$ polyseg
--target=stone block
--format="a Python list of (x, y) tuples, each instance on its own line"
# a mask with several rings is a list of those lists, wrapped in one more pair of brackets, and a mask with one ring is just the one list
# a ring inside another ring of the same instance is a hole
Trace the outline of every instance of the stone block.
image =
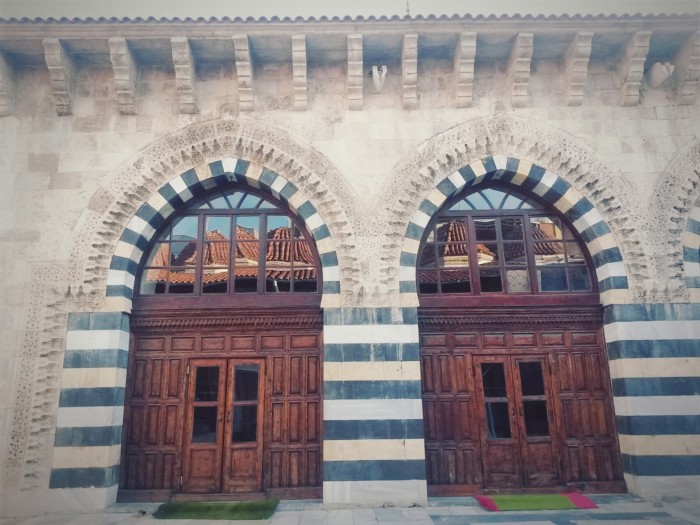
[(28, 155), (27, 170), (33, 172), (54, 172), (58, 170), (59, 154), (55, 153), (31, 153)]

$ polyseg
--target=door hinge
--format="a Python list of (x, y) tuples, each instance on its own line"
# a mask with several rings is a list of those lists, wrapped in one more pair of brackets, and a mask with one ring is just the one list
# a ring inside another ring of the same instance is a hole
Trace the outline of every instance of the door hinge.
[(186, 375), (189, 375), (190, 373), (190, 365), (187, 365), (186, 371)]
[(181, 474), (179, 481), (179, 485), (182, 486), (183, 482), (183, 477)]

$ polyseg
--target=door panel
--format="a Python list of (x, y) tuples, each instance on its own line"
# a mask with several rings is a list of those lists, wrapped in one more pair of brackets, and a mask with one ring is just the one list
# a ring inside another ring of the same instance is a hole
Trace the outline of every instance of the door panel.
[(521, 487), (523, 483), (521, 453), (519, 443), (519, 429), (516, 418), (511, 366), (509, 359), (505, 358), (476, 356), (474, 360), (474, 366), (478, 401), (481, 411), (481, 436), (482, 458), (484, 473), (484, 482), (487, 487), (512, 488)]
[(207, 360), (191, 360), (189, 364), (188, 385), (188, 401), (185, 432), (184, 457), (183, 491), (197, 493), (220, 492), (222, 487), (221, 480), (221, 471), (224, 415), (226, 407), (226, 397), (227, 386), (226, 382), (227, 366), (226, 360)]
[(261, 491), (262, 476), (263, 432), (264, 380), (264, 370), (263, 361), (233, 360), (229, 361), (226, 410), (226, 428), (224, 438), (224, 459), (223, 492), (252, 491)]
[[(540, 487), (603, 482), (598, 489), (616, 491), (624, 488), (616, 434), (608, 369), (601, 324), (554, 324), (533, 330), (530, 322), (520, 322), (513, 317), (511, 332), (498, 326), (478, 328), (466, 324), (445, 328), (441, 310), (419, 312), (421, 361), (427, 476), (433, 494), (452, 494), (473, 490), (468, 488), (456, 489), (447, 485), (482, 486), (497, 488)], [(503, 399), (493, 395), (484, 396), (481, 363), (501, 363), (506, 381), (506, 394)], [(486, 400), (493, 404), (487, 416)], [(511, 319), (503, 314), (503, 323), (510, 323)]]

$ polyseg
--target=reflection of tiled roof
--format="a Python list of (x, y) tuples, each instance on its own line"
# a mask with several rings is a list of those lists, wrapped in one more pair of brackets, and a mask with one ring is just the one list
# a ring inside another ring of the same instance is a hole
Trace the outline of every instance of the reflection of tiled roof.
[[(469, 257), (469, 250), (467, 240), (466, 225), (462, 220), (457, 221), (451, 221), (438, 227), (437, 232), (437, 241), (444, 244), (438, 245), (439, 257)], [(496, 257), (496, 256), (488, 247), (480, 243), (476, 243), (477, 253)], [(421, 263), (423, 265), (431, 264), (434, 260), (434, 253), (431, 249), (429, 253), (424, 253)]]
[[(536, 242), (533, 248), (535, 255), (556, 255), (563, 254), (563, 244), (556, 242)], [(506, 261), (524, 258), (524, 241), (515, 243), (504, 243), (504, 256)], [(531, 231), (532, 236), (535, 241), (552, 241), (556, 240), (551, 235), (544, 231), (535, 224), (532, 224)], [(505, 240), (523, 240), (522, 225), (518, 225), (510, 230), (505, 236)]]
[[(192, 271), (172, 272), (168, 278), (168, 269), (148, 269), (145, 277), (150, 281), (169, 282), (179, 284), (193, 283), (195, 278), (194, 267), (196, 263), (196, 241), (192, 239), (180, 252), (173, 262), (173, 266), (181, 266)], [(237, 242), (236, 246), (234, 278), (258, 277), (258, 242)], [(279, 227), (268, 234), (266, 261), (283, 263), (288, 266), (292, 257), (291, 242), (284, 242), (292, 239), (290, 227)], [(230, 241), (217, 230), (206, 232), (206, 241), (217, 241), (204, 244), (203, 266), (219, 266), (228, 267), (228, 259), (230, 251)], [(299, 239), (294, 243), (297, 247), (293, 261), (306, 267), (293, 269), (294, 280), (309, 280), (317, 278), (314, 259), (310, 246), (305, 240)], [(170, 266), (170, 248), (167, 243), (160, 246), (152, 261), (150, 266)], [(288, 268), (267, 268), (265, 272), (267, 279), (289, 280), (292, 275), (292, 270)], [(229, 271), (223, 270), (203, 274), (202, 279), (205, 284), (224, 282), (228, 280)], [(258, 241), (257, 237), (244, 228), (237, 227), (237, 237), (238, 241)], [(249, 261), (246, 265), (240, 261)]]

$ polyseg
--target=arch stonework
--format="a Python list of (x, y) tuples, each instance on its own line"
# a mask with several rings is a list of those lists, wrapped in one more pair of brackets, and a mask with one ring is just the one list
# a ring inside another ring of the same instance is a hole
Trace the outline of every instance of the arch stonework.
[(696, 138), (674, 158), (669, 165), (654, 192), (649, 227), (651, 234), (647, 243), (653, 249), (658, 250), (656, 273), (660, 279), (659, 288), (666, 287), (666, 293), (659, 296), (659, 301), (672, 300), (698, 302), (700, 285), (700, 263), (697, 258), (700, 246), (700, 143)]
[[(357, 213), (353, 206), (352, 190), (335, 167), (322, 155), (314, 149), (294, 141), (288, 134), (252, 120), (232, 117), (190, 125), (150, 145), (120, 169), (93, 194), (74, 231), (68, 256), (69, 261), (67, 271), (74, 306), (77, 311), (114, 310), (106, 301), (107, 282), (110, 263), (125, 230), (139, 208), (150, 199), (157, 203), (165, 198), (158, 191), (170, 185), (169, 195), (178, 190), (170, 183), (191, 170), (198, 175), (206, 173), (211, 164), (226, 158), (234, 158), (250, 164), (247, 183), (264, 185), (269, 176), (262, 173), (274, 173), (278, 185), (270, 190), (278, 194), (278, 187), (285, 179), (295, 195), (289, 203), (294, 211), (305, 202), (311, 202), (325, 221), (329, 234), (325, 239), (339, 247), (338, 256), (343, 273), (339, 278), (344, 287), (350, 287), (359, 274), (356, 257), (352, 253), (355, 245), (351, 225)], [(182, 187), (183, 182), (174, 182), (175, 186)], [(167, 204), (163, 210), (166, 214), (170, 211)]]
[[(517, 172), (527, 176), (533, 166), (533, 181), (538, 182), (546, 172), (545, 183), (555, 174), (557, 178), (556, 190), (567, 187), (563, 194), (554, 192), (544, 196), (553, 206), (561, 199), (558, 207), (562, 212), (583, 198), (591, 204), (601, 225), (605, 224), (607, 247), (616, 246), (621, 257), (613, 274), (602, 276), (626, 278), (628, 284), (615, 293), (615, 302), (638, 302), (645, 296), (644, 285), (649, 273), (649, 264), (640, 239), (639, 225), (643, 215), (637, 204), (629, 200), (629, 183), (620, 173), (612, 173), (598, 158), (594, 152), (569, 135), (531, 120), (500, 116), (462, 124), (435, 136), (415, 149), (396, 166), (393, 177), (384, 188), (376, 202), (392, 202), (378, 222), (385, 225), (384, 234), (386, 241), (380, 258), (383, 263), (384, 278), (391, 290), (409, 290), (408, 265), (399, 262), (407, 248), (405, 242), (415, 245), (414, 238), (405, 239), (407, 227), (416, 234), (410, 223), (418, 210), (431, 196), (441, 203), (445, 200), (437, 195), (436, 188), (450, 188), (450, 179), (460, 168), (489, 159), (503, 159), (511, 164), (492, 168), (506, 172), (517, 164)], [(592, 236), (592, 231), (585, 234), (584, 238), (594, 254), (601, 249), (595, 244), (603, 230)], [(403, 293), (402, 304), (414, 304), (416, 300)], [(593, 225), (579, 221), (579, 228)]]
[(503, 155), (495, 155), (471, 162), (441, 180), (422, 202), (411, 218), (402, 247), (400, 263), (400, 286), (403, 306), (417, 305), (415, 270), (420, 243), (427, 225), (433, 215), (437, 212), (447, 199), (468, 187), (473, 187), (491, 181), (503, 181), (533, 192), (548, 202), (568, 219), (587, 245), (596, 269), (601, 296), (604, 304), (619, 302), (628, 302), (628, 274), (615, 236), (593, 204), (577, 190), (559, 176), (530, 162)]

